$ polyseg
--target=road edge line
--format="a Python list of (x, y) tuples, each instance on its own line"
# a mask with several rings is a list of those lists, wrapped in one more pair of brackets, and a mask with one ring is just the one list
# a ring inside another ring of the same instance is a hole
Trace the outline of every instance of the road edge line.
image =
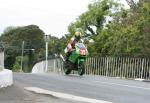
[(44, 94), (51, 95), (55, 97), (66, 99), (70, 99), (71, 100), (83, 102), (94, 103), (113, 103), (111, 102), (100, 100), (94, 99), (83, 97), (73, 95), (69, 94), (62, 93), (58, 92), (51, 91), (44, 89), (36, 87), (24, 87), (24, 89), (30, 91), (40, 94)]

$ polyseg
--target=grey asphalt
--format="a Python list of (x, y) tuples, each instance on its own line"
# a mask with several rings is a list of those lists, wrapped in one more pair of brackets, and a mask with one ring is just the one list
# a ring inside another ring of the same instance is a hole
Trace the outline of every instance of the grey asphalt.
[(82, 103), (84, 102), (80, 102), (64, 99), (55, 97), (51, 95), (48, 95), (38, 94), (25, 90), (24, 88), (25, 84), (24, 86), (23, 82), (18, 82), (15, 80), (14, 84), (11, 86), (5, 88), (1, 88), (0, 91), (0, 103)]
[(14, 73), (14, 77), (15, 83), (22, 85), (22, 87), (37, 87), (53, 91), (58, 92), (66, 93), (68, 94), (72, 94), (78, 96), (86, 97), (96, 99), (113, 102), (114, 103), (150, 103), (150, 83), (148, 82), (144, 82), (129, 80), (123, 80), (114, 78), (97, 76), (86, 76), (70, 75), (69, 76), (52, 74), (28, 74), (18, 73)]

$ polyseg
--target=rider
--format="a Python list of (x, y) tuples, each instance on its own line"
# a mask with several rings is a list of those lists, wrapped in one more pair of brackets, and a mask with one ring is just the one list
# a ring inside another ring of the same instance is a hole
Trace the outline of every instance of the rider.
[(75, 44), (79, 42), (81, 38), (82, 34), (80, 31), (81, 30), (77, 30), (72, 38), (70, 39), (68, 44), (64, 51), (65, 51), (66, 55), (66, 59), (68, 62), (69, 57), (71, 54), (75, 46)]

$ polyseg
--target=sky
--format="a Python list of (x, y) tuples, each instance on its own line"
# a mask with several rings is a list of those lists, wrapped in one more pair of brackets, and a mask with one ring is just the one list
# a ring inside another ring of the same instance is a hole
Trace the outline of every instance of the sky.
[(91, 3), (96, 0), (0, 0), (0, 34), (3, 32), (6, 27), (11, 26), (25, 26), (30, 25), (32, 24), (37, 25), (43, 30), (45, 34), (50, 34), (52, 35), (60, 38), (61, 37), (65, 34), (67, 33), (67, 28), (71, 22), (75, 21), (78, 16), (84, 12), (87, 11), (87, 7), (89, 3)]

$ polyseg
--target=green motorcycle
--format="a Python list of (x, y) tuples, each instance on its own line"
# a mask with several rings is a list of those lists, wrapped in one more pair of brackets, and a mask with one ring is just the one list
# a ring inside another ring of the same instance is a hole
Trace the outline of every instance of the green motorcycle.
[(75, 45), (75, 49), (73, 49), (73, 51), (71, 55), (70, 54), (69, 59), (67, 62), (64, 58), (63, 61), (63, 69), (66, 75), (70, 74), (72, 70), (78, 71), (78, 73), (81, 77), (85, 72), (85, 61), (88, 54), (88, 52), (84, 44), (82, 43), (76, 43)]

